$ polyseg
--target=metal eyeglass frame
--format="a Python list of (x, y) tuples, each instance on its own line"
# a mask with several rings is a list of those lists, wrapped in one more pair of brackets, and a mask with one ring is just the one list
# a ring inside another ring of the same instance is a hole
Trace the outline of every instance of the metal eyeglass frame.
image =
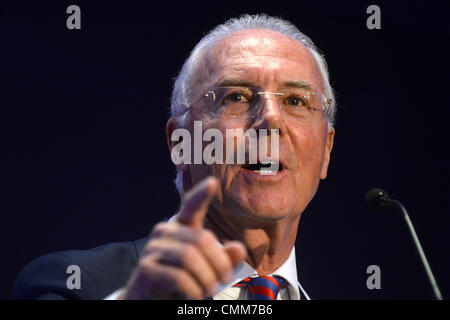
[[(221, 88), (242, 88), (240, 87), (236, 87), (230, 86), (228, 87), (218, 87), (211, 90), (205, 91), (200, 98), (188, 106), (188, 108), (181, 114), (178, 117), (182, 116), (192, 109), (193, 109), (200, 113), (199, 111), (194, 108), (195, 104), (196, 104), (200, 101), (206, 97), (210, 97), (212, 94), (212, 101), (216, 101), (217, 94), (213, 91)], [(323, 112), (323, 120), (325, 120), (325, 114), (327, 114), (333, 100), (322, 95), (324, 98), (322, 102), (322, 110), (311, 106), (307, 106), (311, 110), (319, 111)], [(241, 87), (244, 89), (248, 89), (262, 96), (268, 95), (281, 96), (285, 95), (287, 93), (277, 92), (264, 91), (261, 89), (249, 87)], [(279, 102), (277, 98), (277, 101), (281, 111), (281, 107)], [(316, 94), (315, 91), (311, 91), (312, 94)]]

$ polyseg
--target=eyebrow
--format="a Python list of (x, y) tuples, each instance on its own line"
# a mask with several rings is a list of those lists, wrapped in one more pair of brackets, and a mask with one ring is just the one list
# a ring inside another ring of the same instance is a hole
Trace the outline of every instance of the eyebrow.
[(284, 86), (287, 87), (303, 88), (305, 89), (312, 90), (312, 86), (308, 83), (304, 81), (300, 80), (294, 80), (292, 81), (288, 81), (284, 82)]

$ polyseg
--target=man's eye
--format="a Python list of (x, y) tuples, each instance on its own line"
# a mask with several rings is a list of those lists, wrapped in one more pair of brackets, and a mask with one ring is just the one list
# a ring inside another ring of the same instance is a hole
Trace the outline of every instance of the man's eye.
[(245, 96), (241, 94), (237, 93), (235, 94), (231, 94), (226, 97), (225, 100), (232, 103), (240, 103), (247, 102), (247, 100)]
[(287, 97), (287, 101), (286, 101), (288, 105), (293, 106), (307, 106), (306, 100), (302, 98), (302, 97), (294, 95), (290, 95), (292, 96)]

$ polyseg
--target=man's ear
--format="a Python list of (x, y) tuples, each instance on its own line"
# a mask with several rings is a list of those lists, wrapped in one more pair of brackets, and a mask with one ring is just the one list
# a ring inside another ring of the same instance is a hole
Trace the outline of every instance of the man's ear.
[[(172, 152), (174, 147), (178, 144), (182, 142), (182, 137), (180, 137), (180, 140), (174, 141), (171, 139), (173, 132), (177, 129), (182, 127), (177, 119), (173, 117), (170, 117), (167, 122), (166, 127), (166, 132), (168, 147), (171, 155), (172, 157)], [(188, 166), (187, 164), (182, 163), (180, 164), (175, 164), (178, 169), (182, 171), (186, 170)]]
[(326, 144), (325, 149), (324, 160), (322, 164), (321, 176), (321, 179), (325, 179), (327, 177), (327, 173), (330, 161), (330, 156), (333, 146), (334, 140), (335, 130), (336, 129), (332, 128), (328, 131)]

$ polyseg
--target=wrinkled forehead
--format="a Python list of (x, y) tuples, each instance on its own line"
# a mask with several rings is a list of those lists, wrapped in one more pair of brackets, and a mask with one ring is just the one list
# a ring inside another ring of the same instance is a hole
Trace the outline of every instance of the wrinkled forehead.
[(269, 73), (276, 75), (280, 74), (293, 77), (299, 77), (304, 79), (294, 79), (312, 82), (322, 90), (323, 83), (320, 71), (314, 58), (307, 48), (297, 40), (278, 32), (265, 29), (252, 29), (235, 32), (218, 41), (207, 50), (204, 62), (204, 69), (199, 71), (206, 73), (203, 75), (213, 82), (213, 77), (220, 77), (222, 73), (228, 73), (241, 70), (251, 76), (252, 71), (259, 71)]
[(209, 53), (210, 57), (220, 56), (241, 55), (257, 53), (262, 54), (271, 54), (284, 55), (288, 49), (292, 52), (292, 54), (301, 52), (304, 56), (308, 54), (308, 50), (298, 41), (286, 35), (275, 31), (264, 29), (249, 29), (235, 32), (218, 41), (210, 48)]

